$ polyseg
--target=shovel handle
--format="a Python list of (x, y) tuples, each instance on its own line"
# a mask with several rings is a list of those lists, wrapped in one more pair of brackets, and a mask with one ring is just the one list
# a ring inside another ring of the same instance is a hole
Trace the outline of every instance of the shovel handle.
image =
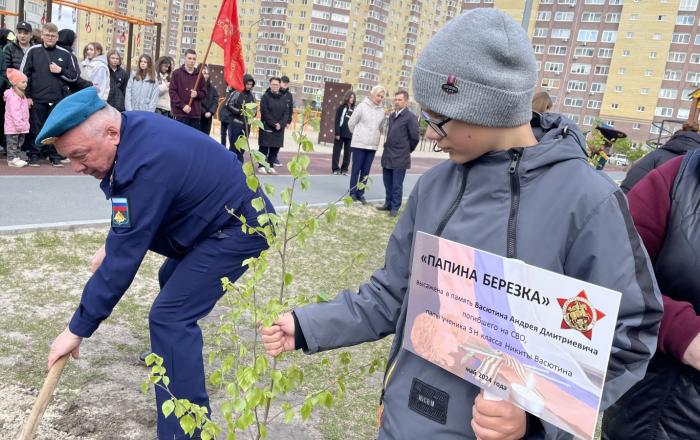
[(66, 365), (70, 355), (66, 354), (57, 361), (50, 369), (32, 409), (29, 417), (25, 423), (17, 440), (32, 440), (43, 415), (49, 403), (59, 379)]

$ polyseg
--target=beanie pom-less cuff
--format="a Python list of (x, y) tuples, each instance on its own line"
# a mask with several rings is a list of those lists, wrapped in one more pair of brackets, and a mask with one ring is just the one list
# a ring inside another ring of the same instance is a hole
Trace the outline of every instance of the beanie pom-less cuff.
[[(416, 101), (423, 107), (444, 116), (457, 120), (484, 127), (516, 127), (527, 123), (531, 120), (532, 114), (531, 102), (535, 87), (520, 91), (503, 90), (459, 78), (450, 78), (446, 75), (421, 68), (416, 66), (413, 73), (413, 89)], [(448, 93), (443, 88), (443, 84), (447, 84), (449, 79), (457, 93)]]

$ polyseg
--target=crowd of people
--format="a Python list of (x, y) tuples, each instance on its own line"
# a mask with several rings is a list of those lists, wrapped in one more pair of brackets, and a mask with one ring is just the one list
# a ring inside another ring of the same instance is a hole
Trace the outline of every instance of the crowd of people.
[[(211, 82), (207, 66), (197, 66), (197, 53), (191, 49), (184, 52), (184, 64), (178, 68), (173, 57), (165, 56), (155, 60), (148, 54), (141, 54), (133, 71), (129, 72), (123, 67), (123, 56), (116, 50), (105, 51), (100, 42), (89, 42), (82, 50), (82, 60), (78, 60), (75, 47), (76, 35), (71, 29), (59, 30), (54, 23), (45, 23), (38, 34), (28, 22), (18, 22), (14, 32), (4, 29), (0, 31), (0, 88), (4, 98), (0, 103), (0, 117), (4, 122), (0, 127), (0, 152), (5, 153), (8, 167), (40, 167), (42, 158), (47, 158), (53, 167), (63, 167), (69, 160), (57, 153), (52, 145), (39, 145), (34, 141), (55, 106), (64, 98), (88, 87), (94, 86), (100, 98), (119, 111), (140, 111), (155, 112), (209, 134), (219, 107), (219, 93)], [(232, 112), (222, 112), (222, 134), (230, 127), (240, 126), (240, 120), (229, 121)], [(284, 100), (289, 112), (278, 131), (282, 131), (291, 120), (292, 99), (290, 93)], [(253, 102), (251, 88), (240, 94), (247, 96), (245, 102)], [(232, 144), (242, 131), (231, 130)], [(235, 100), (231, 104), (240, 108), (240, 102)], [(226, 138), (222, 135), (222, 143), (226, 146)], [(271, 149), (282, 145), (264, 146)], [(239, 93), (229, 89), (229, 94)]]

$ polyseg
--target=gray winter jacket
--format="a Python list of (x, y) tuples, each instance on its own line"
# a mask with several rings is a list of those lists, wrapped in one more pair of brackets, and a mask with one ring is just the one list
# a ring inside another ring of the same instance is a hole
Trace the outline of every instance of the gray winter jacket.
[(125, 100), (125, 105), (126, 111), (147, 111), (154, 112), (158, 101), (159, 91), (159, 85), (157, 81), (145, 80), (137, 80), (135, 74), (132, 74), (127, 85)]
[[(433, 168), (420, 178), (409, 198), (407, 206), (389, 240), (384, 267), (374, 272), (369, 282), (360, 286), (359, 293), (344, 290), (333, 301), (296, 309), (295, 314), (310, 353), (373, 341), (395, 333), (382, 395), (383, 409), (378, 439), (475, 439), (470, 425), (473, 404), (479, 388), (401, 348), (404, 328), (413, 239), (419, 230), (500, 255), (517, 258), (530, 264), (623, 292), (601, 409), (607, 408), (644, 375), (649, 360), (654, 354), (662, 311), (662, 302), (649, 260), (629, 214), (625, 197), (611, 179), (589, 167), (582, 149), (583, 136), (571, 121), (558, 117), (535, 147), (489, 153), (463, 166), (447, 161)], [(414, 378), (448, 395), (445, 424), (439, 423), (410, 409), (408, 404)], [(570, 439), (570, 435), (530, 415), (527, 438)]]

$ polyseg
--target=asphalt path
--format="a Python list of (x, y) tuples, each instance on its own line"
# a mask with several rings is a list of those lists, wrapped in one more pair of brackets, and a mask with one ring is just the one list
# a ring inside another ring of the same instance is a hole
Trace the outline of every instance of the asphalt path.
[[(110, 216), (110, 205), (99, 188), (99, 182), (92, 177), (71, 174), (69, 168), (55, 169), (45, 165), (31, 171), (27, 168), (16, 171), (31, 172), (33, 175), (3, 172), (8, 170), (0, 168), (0, 233), (6, 233), (55, 228), (68, 228), (89, 225), (103, 225), (108, 223)], [(319, 154), (311, 160), (317, 165), (312, 168), (311, 183), (309, 191), (299, 191), (295, 193), (296, 200), (301, 203), (306, 202), (313, 206), (323, 206), (344, 196), (349, 186), (349, 176), (329, 175), (325, 169), (330, 165), (330, 158)], [(436, 159), (420, 159), (414, 159), (412, 174), (407, 174), (404, 184), (404, 196), (408, 195), (422, 173), (441, 161)], [(372, 170), (371, 181), (365, 195), (368, 201), (378, 203), (384, 201), (384, 191), (381, 174), (377, 174), (380, 169), (375, 159), (375, 165)], [(276, 189), (273, 204), (277, 207), (283, 205), (278, 194), (291, 183), (291, 177), (287, 175), (261, 176), (262, 181), (272, 184)], [(624, 176), (624, 172), (612, 171), (607, 173), (615, 180), (620, 181)]]

